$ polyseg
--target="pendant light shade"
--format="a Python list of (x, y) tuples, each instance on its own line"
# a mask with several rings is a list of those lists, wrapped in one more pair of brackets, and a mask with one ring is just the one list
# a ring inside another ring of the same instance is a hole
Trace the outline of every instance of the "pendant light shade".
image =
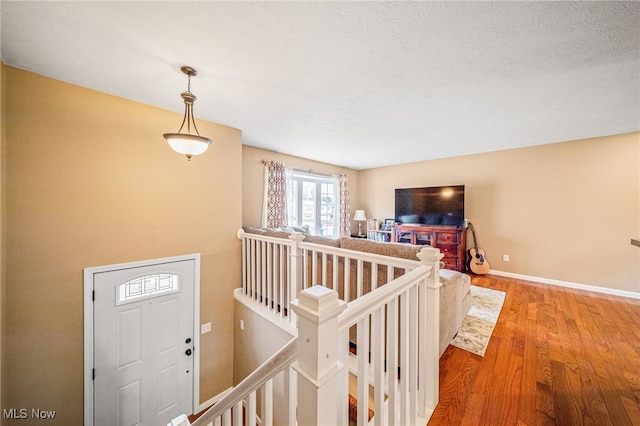
[(205, 152), (211, 142), (210, 139), (195, 135), (176, 133), (167, 133), (163, 135), (169, 144), (171, 148), (177, 152), (186, 156), (190, 159), (194, 155), (199, 155)]
[[(190, 81), (192, 76), (196, 76), (197, 72), (194, 68), (187, 66), (182, 66), (181, 71), (188, 76), (188, 87), (186, 92), (181, 93), (185, 106), (185, 111), (182, 123), (177, 133), (168, 133), (162, 134), (172, 149), (179, 153), (184, 155), (190, 160), (192, 156), (201, 154), (205, 152), (211, 143), (211, 139), (199, 135), (195, 122), (193, 114), (193, 104), (197, 98), (190, 90)], [(181, 133), (186, 123), (187, 133)], [(195, 131), (195, 135), (191, 133), (191, 127)]]

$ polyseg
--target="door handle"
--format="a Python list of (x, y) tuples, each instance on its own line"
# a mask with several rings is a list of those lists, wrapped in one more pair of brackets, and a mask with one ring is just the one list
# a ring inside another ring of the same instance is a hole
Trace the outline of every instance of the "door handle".
[(187, 349), (185, 352), (186, 355), (189, 356), (192, 354), (192, 350), (191, 349)]

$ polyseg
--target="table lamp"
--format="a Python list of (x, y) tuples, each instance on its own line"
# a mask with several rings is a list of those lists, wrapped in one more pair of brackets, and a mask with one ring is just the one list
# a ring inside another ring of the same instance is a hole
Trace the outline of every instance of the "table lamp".
[(367, 221), (364, 210), (355, 210), (355, 213), (353, 219), (354, 220), (358, 222), (358, 236), (363, 236), (362, 231), (362, 227), (361, 225), (362, 221)]

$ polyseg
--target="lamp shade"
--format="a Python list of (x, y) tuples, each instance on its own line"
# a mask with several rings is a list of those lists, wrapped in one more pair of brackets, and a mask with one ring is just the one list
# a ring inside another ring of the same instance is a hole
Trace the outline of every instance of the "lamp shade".
[(188, 157), (189, 158), (194, 155), (199, 155), (205, 152), (211, 143), (210, 139), (200, 136), (181, 133), (168, 133), (163, 135), (173, 150)]
[(366, 217), (364, 210), (355, 210), (355, 214), (354, 215), (353, 220), (358, 221), (365, 221), (367, 220)]

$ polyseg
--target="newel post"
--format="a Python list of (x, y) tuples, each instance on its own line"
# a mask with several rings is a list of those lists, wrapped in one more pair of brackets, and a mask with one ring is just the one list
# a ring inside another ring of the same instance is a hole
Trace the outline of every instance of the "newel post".
[(431, 272), (425, 281), (420, 286), (419, 328), (420, 326), (419, 336), (424, 339), (419, 344), (419, 371), (427, 373), (420, 373), (419, 382), (419, 402), (420, 414), (424, 415), (427, 410), (434, 411), (439, 399), (439, 346), (440, 324), (440, 262), (444, 255), (436, 248), (425, 246), (417, 255), (421, 263), (432, 268)]
[(246, 250), (247, 241), (244, 235), (247, 233), (240, 227), (237, 232), (237, 237), (241, 242), (241, 254), (242, 276), (241, 278), (243, 293), (247, 290), (248, 283), (247, 272), (248, 267), (247, 256), (247, 248)]
[(337, 291), (321, 286), (315, 286), (299, 292), (299, 298), (291, 303), (292, 308), (298, 316), (298, 357), (293, 366), (297, 372), (298, 382), (298, 424), (307, 426), (318, 425), (335, 425), (338, 417), (338, 403), (336, 399), (338, 392), (338, 382), (339, 372), (345, 367), (338, 359), (338, 341), (337, 336), (338, 316), (346, 307), (346, 302), (339, 300)]
[[(288, 287), (289, 294), (288, 295), (288, 300), (293, 301), (298, 298), (298, 295), (302, 288), (303, 255), (302, 250), (298, 244), (304, 240), (304, 234), (298, 232), (294, 232), (289, 235), (289, 239), (291, 240), (290, 265), (288, 280), (289, 280)], [(290, 316), (290, 322), (295, 325), (295, 313)]]

